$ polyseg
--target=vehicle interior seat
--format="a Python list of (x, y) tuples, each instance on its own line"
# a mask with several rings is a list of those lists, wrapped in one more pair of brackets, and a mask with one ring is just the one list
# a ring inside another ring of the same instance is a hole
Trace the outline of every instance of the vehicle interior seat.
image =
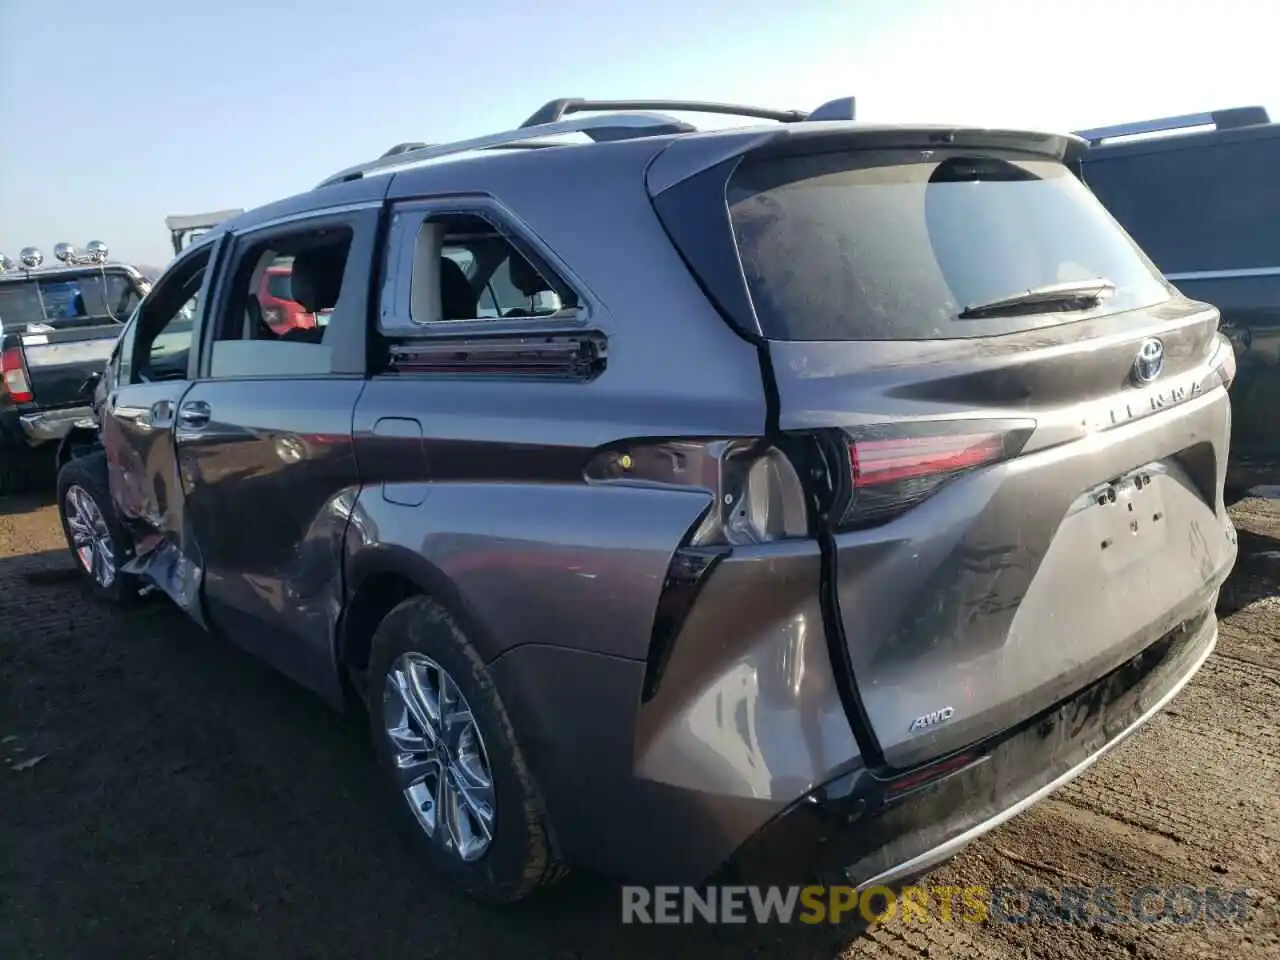
[(440, 276), (441, 316), (442, 320), (477, 319), (478, 296), (471, 286), (462, 267), (451, 258), (441, 256), (440, 261)]
[[(557, 293), (555, 289), (530, 262), (527, 258), (513, 251), (508, 260), (507, 268), (511, 285), (531, 301), (540, 293)], [(504, 317), (526, 317), (538, 315), (532, 309), (522, 308), (512, 308), (505, 312)], [(571, 316), (577, 311), (573, 305), (565, 304), (558, 310), (546, 316)]]
[[(332, 309), (336, 306), (341, 290), (348, 248), (344, 245), (321, 247), (302, 252), (294, 258), (290, 275), (290, 289), (291, 299), (301, 305), (306, 312), (313, 314)], [(294, 328), (281, 335), (280, 339), (290, 342), (321, 343), (325, 328), (318, 326), (311, 328)]]
[(279, 339), (279, 335), (270, 326), (266, 321), (260, 301), (256, 294), (250, 294), (247, 299), (245, 308), (250, 331), (253, 339), (262, 340), (272, 340)]

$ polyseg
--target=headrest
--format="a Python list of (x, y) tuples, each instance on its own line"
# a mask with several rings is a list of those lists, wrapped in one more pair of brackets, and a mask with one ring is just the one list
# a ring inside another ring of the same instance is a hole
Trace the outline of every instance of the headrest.
[(475, 319), (477, 312), (477, 295), (472, 289), (464, 271), (452, 258), (441, 256), (440, 261), (440, 274), (441, 320)]
[(310, 314), (335, 308), (340, 293), (345, 265), (345, 247), (338, 246), (318, 248), (301, 253), (293, 261), (290, 277), (291, 299), (298, 303)]
[(508, 261), (508, 268), (510, 280), (513, 286), (528, 298), (543, 292), (551, 292), (553, 288), (525, 257), (513, 251)]

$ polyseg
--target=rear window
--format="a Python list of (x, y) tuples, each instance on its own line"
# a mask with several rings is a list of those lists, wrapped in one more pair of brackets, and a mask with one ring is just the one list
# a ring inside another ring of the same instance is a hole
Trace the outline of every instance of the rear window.
[(140, 299), (140, 293), (131, 276), (119, 271), (105, 270), (84, 275), (67, 277), (30, 277), (0, 284), (0, 324), (11, 329), (21, 329), (29, 326), (39, 329), (61, 329), (127, 319)]
[[(994, 336), (1144, 307), (1166, 300), (1171, 292), (1147, 259), (1089, 191), (1064, 165), (1050, 160), (938, 150), (846, 152), (745, 161), (730, 179), (727, 196), (732, 226), (753, 305), (766, 337), (784, 340), (916, 340)], [(1047, 285), (1102, 277), (1116, 286), (1113, 294), (1088, 311), (1034, 309), (979, 319), (960, 319), (962, 310)]]

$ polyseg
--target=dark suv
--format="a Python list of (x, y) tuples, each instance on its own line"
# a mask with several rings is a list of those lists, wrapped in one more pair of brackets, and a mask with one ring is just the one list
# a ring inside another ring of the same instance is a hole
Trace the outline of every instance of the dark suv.
[(1080, 132), (1091, 144), (1082, 159), (1083, 177), (1099, 198), (1180, 291), (1219, 307), (1223, 332), (1235, 345), (1239, 369), (1232, 391), (1235, 419), (1227, 481), (1228, 494), (1239, 497), (1257, 484), (1280, 484), (1280, 434), (1275, 417), (1280, 404), (1280, 123), (1271, 122), (1265, 108), (1254, 106), (1156, 119)]
[[(1222, 496), (1234, 361), (1214, 308), (1178, 295), (1073, 173), (1079, 138), (1017, 131), (855, 124), (847, 101), (802, 114), (703, 103), (552, 102), (517, 130), (445, 146), (409, 146), (214, 228), (172, 263), (125, 332), (108, 370), (100, 450), (63, 468), (58, 493), (68, 540), (101, 596), (125, 602), (147, 585), (333, 702), (363, 699), (396, 817), (431, 863), (463, 891), (502, 901), (523, 896), (573, 862), (643, 881), (836, 877), (866, 886), (914, 877), (1071, 779), (1163, 707), (1195, 673), (1216, 643), (1215, 598), (1237, 552)], [(329, 323), (277, 336), (256, 301), (263, 270), (292, 256), (290, 297)], [(738, 113), (779, 123), (703, 133), (655, 109)]]

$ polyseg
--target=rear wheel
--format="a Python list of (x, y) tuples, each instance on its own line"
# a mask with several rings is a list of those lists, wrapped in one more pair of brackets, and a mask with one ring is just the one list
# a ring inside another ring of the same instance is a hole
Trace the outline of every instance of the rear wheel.
[(370, 722), (375, 751), (392, 798), (397, 824), (435, 872), (451, 887), (474, 898), (494, 902), (511, 902), (525, 897), (564, 873), (553, 859), (539, 803), (504, 708), (475, 651), (448, 612), (428, 597), (413, 597), (399, 604), (383, 621), (374, 636), (367, 679)]
[(136, 577), (122, 572), (120, 568), (131, 555), (130, 542), (118, 519), (109, 493), (105, 453), (100, 452), (66, 462), (58, 474), (57, 490), (59, 514), (66, 540), (77, 568), (89, 583), (96, 597), (108, 603), (125, 604), (138, 599), (140, 584)]

